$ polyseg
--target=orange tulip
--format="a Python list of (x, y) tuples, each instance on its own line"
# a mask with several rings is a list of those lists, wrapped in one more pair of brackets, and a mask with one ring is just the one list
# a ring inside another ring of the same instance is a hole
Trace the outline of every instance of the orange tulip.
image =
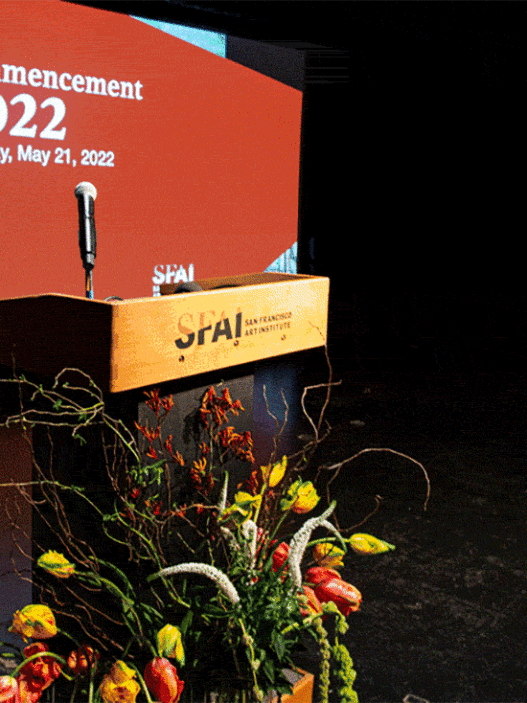
[(308, 584), (314, 588), (315, 594), (322, 603), (333, 601), (340, 612), (346, 616), (350, 613), (358, 610), (362, 599), (361, 593), (352, 585), (342, 580), (339, 573), (333, 569), (325, 567), (312, 567), (306, 573), (304, 577)]
[(15, 697), (18, 692), (18, 683), (16, 679), (9, 675), (0, 676), (0, 703), (4, 703), (8, 702), (11, 703), (15, 701)]
[(307, 585), (303, 585), (303, 593), (306, 597), (308, 601), (307, 608), (302, 606), (300, 608), (301, 614), (305, 617), (309, 615), (316, 615), (322, 613), (322, 607), (320, 602), (313, 589)]
[(35, 642), (24, 648), (24, 656), (27, 658), (42, 652), (44, 656), (39, 656), (23, 665), (18, 676), (19, 690), (19, 696), (22, 703), (35, 703), (40, 699), (42, 692), (52, 684), (55, 679), (59, 677), (61, 670), (61, 666), (57, 660), (53, 657), (44, 655), (50, 650), (45, 643), (39, 642)]
[(339, 578), (331, 578), (320, 583), (315, 590), (315, 594), (322, 603), (333, 601), (341, 613), (346, 616), (359, 609), (362, 599), (362, 595), (355, 587)]
[(157, 657), (146, 665), (144, 673), (145, 683), (150, 691), (160, 703), (177, 703), (184, 688), (184, 682), (179, 679), (176, 668), (165, 658)]
[(272, 567), (274, 572), (279, 571), (286, 561), (288, 557), (290, 548), (288, 544), (283, 541), (274, 551), (272, 557)]
[(91, 647), (86, 645), (84, 645), (71, 652), (67, 660), (67, 664), (75, 675), (79, 676), (83, 676), (87, 674), (90, 668), (93, 668), (100, 657), (100, 654)]
[(307, 570), (304, 576), (305, 581), (306, 581), (312, 586), (316, 586), (326, 580), (332, 578), (336, 578), (340, 579), (340, 574), (335, 570), (331, 568), (327, 567), (319, 567), (313, 567)]

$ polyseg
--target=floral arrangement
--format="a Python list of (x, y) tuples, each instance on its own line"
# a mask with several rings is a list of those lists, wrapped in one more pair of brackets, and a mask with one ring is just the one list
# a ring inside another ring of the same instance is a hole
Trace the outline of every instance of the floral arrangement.
[[(26, 605), (15, 613), (10, 630), (28, 643), (23, 649), (3, 644), (4, 656), (12, 656), (17, 665), (10, 675), (0, 677), (0, 703), (37, 703), (47, 688), (61, 686), (61, 699), (133, 703), (138, 695), (148, 702), (177, 703), (181, 699), (204, 701), (208, 690), (217, 692), (216, 701), (257, 701), (292, 690), (284, 671), (296, 668), (295, 655), (305, 646), (306, 638), (315, 638), (321, 656), (320, 703), (327, 703), (331, 679), (336, 684), (342, 703), (357, 702), (354, 665), (342, 639), (350, 618), (361, 606), (362, 596), (356, 587), (342, 579), (339, 571), (349, 554), (379, 554), (395, 547), (364, 532), (347, 536), (333, 521), (336, 501), (323, 501), (312, 481), (304, 480), (301, 471), (308, 464), (305, 451), (296, 457), (272, 458), (267, 466), (255, 466), (251, 433), (235, 431), (234, 419), (243, 409), (239, 400), (232, 400), (227, 387), (219, 394), (209, 387), (196, 411), (196, 457), (183, 457), (164, 428), (173, 407), (173, 398), (151, 390), (144, 396), (150, 419), (136, 424), (137, 433), (107, 415), (102, 395), (93, 382), (71, 385), (62, 372), (49, 391), (21, 377), (17, 382), (31, 390), (33, 406), (8, 419), (33, 427), (65, 429), (92, 449), (98, 436), (108, 485), (91, 490), (59, 479), (53, 467), (35, 459), (38, 476), (32, 487), (17, 485), (19, 492), (40, 514), (54, 547), (40, 543), (34, 578), (41, 591), (41, 603)], [(97, 532), (92, 541), (76, 533), (72, 516), (86, 513)]]

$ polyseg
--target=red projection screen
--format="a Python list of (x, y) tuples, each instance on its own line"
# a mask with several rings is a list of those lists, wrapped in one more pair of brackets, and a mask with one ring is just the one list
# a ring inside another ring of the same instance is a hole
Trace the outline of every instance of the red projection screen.
[(1, 253), (0, 262), (0, 298), (53, 292), (84, 296), (84, 276), (78, 242), (78, 213), (74, 189), (83, 180), (96, 187), (95, 218), (97, 233), (97, 256), (93, 275), (95, 299), (115, 295), (125, 298), (155, 295), (160, 283), (262, 271), (297, 241), (301, 105), (301, 91), (125, 15), (55, 0), (3, 0), (0, 4), (2, 35), (0, 54), (0, 175), (2, 190), (0, 210)]

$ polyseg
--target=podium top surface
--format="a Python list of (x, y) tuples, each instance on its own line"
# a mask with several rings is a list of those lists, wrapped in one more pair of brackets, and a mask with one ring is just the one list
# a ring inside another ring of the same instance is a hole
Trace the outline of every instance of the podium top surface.
[[(78, 368), (88, 373), (104, 392), (118, 392), (151, 385), (321, 346), (326, 344), (329, 279), (324, 277), (276, 273), (257, 273), (198, 281), (203, 291), (117, 301), (101, 301), (60, 294), (48, 294), (0, 300), (0, 364), (51, 376), (68, 367)], [(163, 292), (170, 292), (169, 285)]]

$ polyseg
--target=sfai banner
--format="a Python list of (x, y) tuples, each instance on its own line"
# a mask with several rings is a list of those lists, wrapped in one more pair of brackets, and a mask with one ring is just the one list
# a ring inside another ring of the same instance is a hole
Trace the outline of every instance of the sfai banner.
[(152, 295), (160, 283), (261, 271), (295, 243), (297, 235), (301, 92), (131, 17), (55, 0), (4, 0), (0, 5), (2, 36), (0, 47), (0, 176), (2, 191), (0, 210), (1, 253), (0, 264), (0, 298), (51, 292), (84, 295), (84, 278), (78, 243), (78, 219), (75, 186), (84, 180), (96, 187), (95, 214), (98, 241), (94, 275), (95, 298), (117, 295), (124, 298)]

